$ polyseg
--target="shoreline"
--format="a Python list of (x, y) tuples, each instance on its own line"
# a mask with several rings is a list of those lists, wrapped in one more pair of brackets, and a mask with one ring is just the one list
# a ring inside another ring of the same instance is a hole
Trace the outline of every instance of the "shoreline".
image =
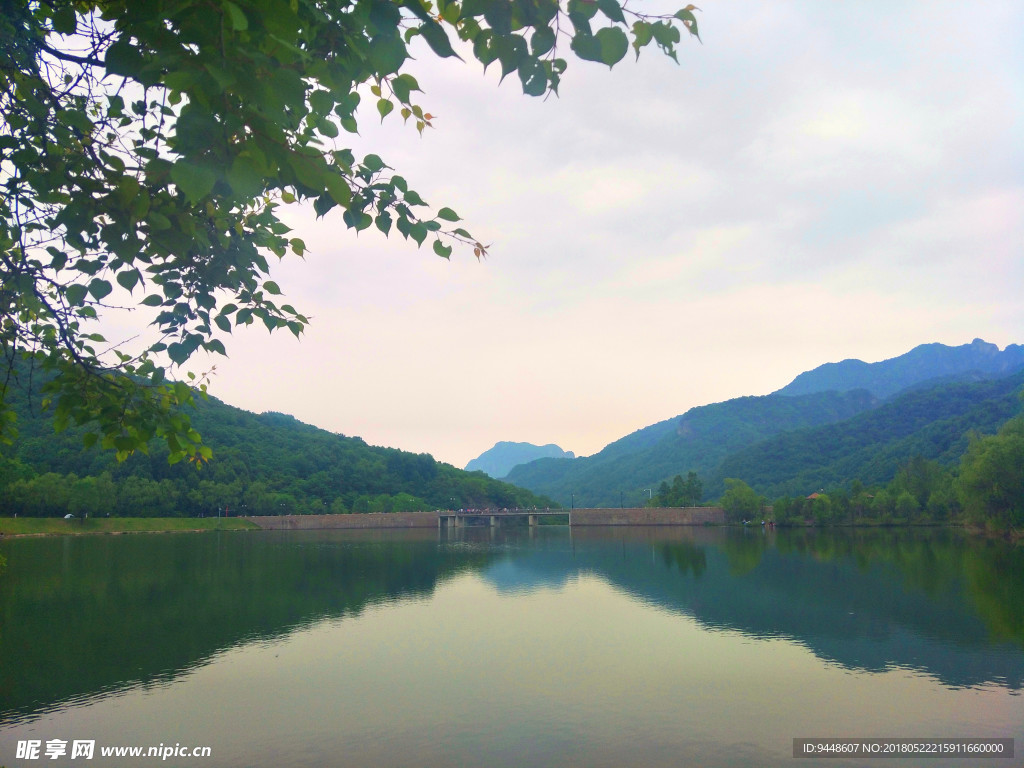
[(123, 535), (141, 533), (201, 533), (223, 530), (256, 530), (260, 528), (242, 518), (100, 518), (84, 520), (78, 519), (50, 518), (0, 517), (0, 541), (7, 539), (55, 536), (108, 535)]
[[(57, 518), (24, 518), (0, 517), (0, 540), (54, 536), (106, 535), (122, 535), (146, 533), (202, 533), (215, 531), (296, 530), (398, 530), (439, 528), (439, 516), (448, 512), (415, 512), (411, 513), (392, 513), (215, 518), (98, 518), (85, 520)], [(749, 530), (761, 529), (761, 524), (727, 523), (720, 509), (711, 507), (696, 508), (583, 509), (572, 510), (574, 528), (583, 527), (660, 526), (731, 527)], [(948, 522), (921, 523), (864, 521), (858, 524), (845, 523), (824, 526), (804, 523), (779, 524), (772, 530), (883, 529), (957, 528), (972, 536), (1006, 539), (1016, 543), (1024, 541), (1024, 533), (1013, 531), (992, 531), (984, 527)], [(499, 524), (505, 524), (506, 519), (529, 514), (525, 512), (493, 513)], [(475, 517), (490, 517), (491, 513), (481, 512)]]

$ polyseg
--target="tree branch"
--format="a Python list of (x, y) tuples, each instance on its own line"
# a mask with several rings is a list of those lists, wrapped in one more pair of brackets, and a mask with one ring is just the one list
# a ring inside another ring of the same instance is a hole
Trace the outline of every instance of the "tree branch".
[(95, 57), (82, 57), (72, 54), (59, 51), (51, 47), (44, 43), (40, 42), (39, 48), (53, 56), (59, 60), (74, 63), (104, 68), (106, 64)]

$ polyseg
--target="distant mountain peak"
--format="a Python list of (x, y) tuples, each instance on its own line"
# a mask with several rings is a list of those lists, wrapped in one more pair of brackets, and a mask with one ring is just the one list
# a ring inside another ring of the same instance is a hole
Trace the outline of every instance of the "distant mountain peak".
[(864, 388), (879, 398), (886, 398), (930, 380), (973, 379), (1007, 375), (1024, 367), (1024, 345), (1011, 344), (1001, 351), (997, 345), (976, 337), (971, 343), (958, 346), (949, 346), (939, 343), (923, 344), (900, 356), (873, 363), (850, 359), (835, 363), (827, 363), (797, 376), (790, 384), (774, 393), (786, 396), (800, 395), (828, 391), (841, 392)]
[(559, 446), (552, 444), (540, 446), (526, 442), (499, 441), (491, 448), (469, 462), (466, 466), (467, 471), (482, 471), (494, 478), (503, 478), (515, 467), (542, 458), (576, 458), (572, 451), (563, 451)]

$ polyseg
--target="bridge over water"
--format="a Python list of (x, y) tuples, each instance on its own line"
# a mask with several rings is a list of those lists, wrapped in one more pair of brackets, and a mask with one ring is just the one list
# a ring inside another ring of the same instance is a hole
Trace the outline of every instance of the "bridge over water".
[(521, 525), (524, 517), (529, 526), (539, 525), (542, 518), (563, 518), (565, 523), (573, 527), (584, 526), (646, 526), (723, 524), (726, 518), (721, 507), (649, 508), (577, 508), (569, 510), (442, 510), (427, 512), (270, 516), (246, 518), (261, 528), (277, 530), (355, 528), (433, 528), (437, 529), (458, 528), (478, 525), (499, 527), (502, 523)]
[(458, 528), (476, 525), (487, 525), (494, 527), (513, 522), (521, 524), (524, 519), (530, 527), (539, 525), (542, 518), (553, 520), (559, 517), (558, 521), (571, 526), (571, 511), (565, 510), (463, 510), (438, 513), (438, 529)]

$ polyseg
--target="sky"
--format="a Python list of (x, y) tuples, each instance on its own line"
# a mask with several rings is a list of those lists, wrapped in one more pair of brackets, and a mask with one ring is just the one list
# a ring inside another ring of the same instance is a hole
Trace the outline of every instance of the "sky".
[[(589, 456), (620, 436), (703, 404), (775, 391), (804, 370), (850, 357), (877, 362), (924, 343), (966, 344), (978, 337), (1001, 346), (1024, 342), (1024, 9), (1020, 2), (706, 2), (698, 14), (703, 42), (683, 40), (677, 65), (651, 47), (614, 68), (571, 59), (557, 99), (524, 97), (514, 75), (500, 85), (496, 66), (485, 74), (477, 61), (438, 60), (422, 48), (408, 68), (425, 90), (418, 102), (437, 117), (421, 137), (394, 113), (380, 125), (368, 101), (352, 149), (377, 153), (434, 207), (451, 206), (491, 252), (483, 262), (458, 248), (448, 262), (398, 236), (347, 230), (337, 211), (318, 221), (310, 206), (290, 206), (284, 217), (310, 249), (305, 258), (288, 257), (271, 271), (290, 303), (313, 320), (302, 338), (253, 326), (225, 339), (229, 357), (197, 358), (194, 369), (211, 372), (210, 394), (251, 412), (279, 411), (329, 430), (463, 465), (500, 440), (553, 444)], [(634, 4), (641, 10), (676, 9), (651, 0)]]

